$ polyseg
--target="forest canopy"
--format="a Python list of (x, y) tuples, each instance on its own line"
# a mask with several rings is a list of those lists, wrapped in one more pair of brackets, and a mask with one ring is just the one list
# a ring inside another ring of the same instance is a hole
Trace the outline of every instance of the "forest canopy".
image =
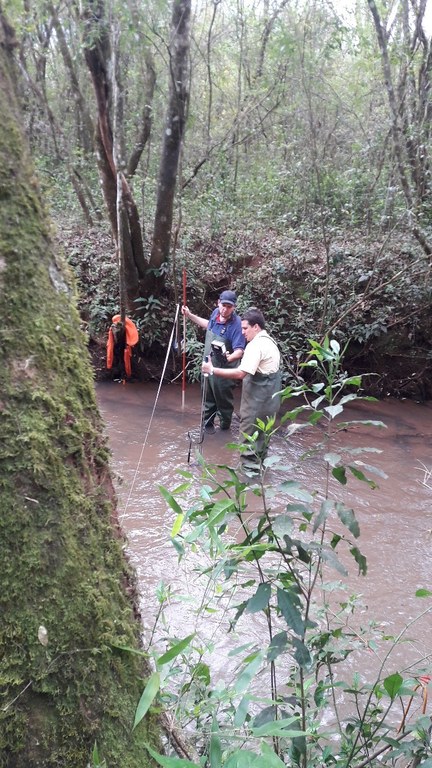
[[(166, 344), (166, 327), (178, 294), (181, 267), (187, 267), (197, 308), (205, 312), (226, 284), (238, 289), (250, 302), (268, 306), (271, 322), (284, 316), (283, 333), (292, 350), (304, 349), (306, 338), (329, 330), (361, 346), (379, 344), (401, 347), (387, 331), (396, 327), (404, 345), (422, 350), (419, 361), (411, 361), (394, 391), (406, 392), (400, 381), (429, 367), (423, 350), (429, 345), (431, 224), (430, 132), (431, 118), (431, 37), (425, 2), (331, 4), (327, 1), (226, 3), (121, 3), (87, 0), (79, 5), (69, 0), (62, 3), (9, 4), (16, 31), (19, 61), (25, 77), (22, 95), (26, 126), (53, 217), (59, 222), (67, 253), (83, 281), (84, 315), (93, 333), (106, 327), (112, 313), (122, 305), (140, 320), (145, 354), (153, 342)], [(269, 295), (245, 270), (267, 270), (269, 261), (277, 282)], [(118, 248), (100, 254), (95, 230), (111, 233)], [(101, 263), (105, 278), (91, 297), (93, 275)], [(161, 329), (155, 329), (155, 315), (161, 319)], [(123, 283), (117, 278), (120, 259)]]

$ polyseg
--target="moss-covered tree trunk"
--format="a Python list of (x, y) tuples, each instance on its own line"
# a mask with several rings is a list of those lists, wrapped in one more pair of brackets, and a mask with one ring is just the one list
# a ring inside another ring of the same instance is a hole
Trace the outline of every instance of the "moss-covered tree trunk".
[(116, 521), (114, 494), (108, 464), (108, 455), (95, 400), (92, 374), (65, 268), (54, 248), (20, 122), (12, 66), (13, 34), (0, 13), (0, 292), (0, 702), (0, 767), (14, 768), (48, 767), (81, 768), (90, 765), (94, 742), (109, 768), (134, 768), (149, 765), (144, 741), (153, 741), (147, 720), (131, 733), (134, 713), (148, 671), (141, 655), (124, 652), (118, 646), (140, 647), (140, 623), (135, 611), (133, 578), (126, 563)]

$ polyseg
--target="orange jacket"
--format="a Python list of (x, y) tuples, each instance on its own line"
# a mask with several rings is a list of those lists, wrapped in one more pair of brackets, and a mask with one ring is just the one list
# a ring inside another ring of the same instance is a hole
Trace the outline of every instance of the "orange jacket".
[[(126, 375), (131, 377), (131, 367), (132, 347), (139, 341), (139, 334), (134, 322), (130, 318), (126, 317), (125, 320), (125, 326), (126, 342), (124, 352), (124, 363)], [(112, 327), (110, 327), (108, 332), (107, 349), (107, 368), (111, 369), (113, 364), (115, 339), (112, 331)], [(121, 322), (121, 316), (118, 314), (112, 317), (112, 325)]]

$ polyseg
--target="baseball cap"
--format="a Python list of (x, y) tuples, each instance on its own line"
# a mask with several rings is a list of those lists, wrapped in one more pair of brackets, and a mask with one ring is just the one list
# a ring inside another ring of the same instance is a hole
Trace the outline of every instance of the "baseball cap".
[(221, 292), (219, 299), (220, 302), (223, 303), (234, 305), (236, 304), (237, 298), (235, 292), (228, 290)]

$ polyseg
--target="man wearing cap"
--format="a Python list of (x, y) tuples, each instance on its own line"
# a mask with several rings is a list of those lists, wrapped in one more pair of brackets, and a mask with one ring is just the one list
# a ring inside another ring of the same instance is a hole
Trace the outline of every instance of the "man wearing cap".
[[(211, 356), (212, 361), (219, 367), (225, 369), (232, 369), (237, 367), (242, 357), (246, 342), (242, 332), (241, 321), (235, 310), (237, 300), (235, 292), (227, 290), (220, 294), (217, 307), (212, 313), (208, 320), (193, 314), (187, 306), (182, 306), (182, 313), (200, 327), (206, 330), (204, 353), (204, 358)], [(221, 430), (226, 430), (230, 428), (234, 405), (234, 393), (235, 381), (231, 378), (223, 378), (209, 377), (204, 408), (204, 417), (205, 429), (207, 433), (215, 433), (214, 419), (218, 415)]]
[(203, 363), (202, 372), (209, 375), (209, 379), (224, 379), (228, 377), (242, 381), (242, 393), (240, 409), (240, 433), (251, 436), (258, 432), (257, 438), (252, 445), (246, 438), (247, 451), (242, 452), (242, 460), (246, 458), (247, 464), (255, 463), (259, 466), (267, 454), (269, 437), (257, 428), (256, 423), (258, 419), (266, 422), (267, 417), (275, 417), (280, 407), (280, 398), (278, 394), (282, 388), (280, 364), (281, 358), (277, 343), (266, 333), (264, 316), (259, 309), (252, 307), (243, 314), (241, 320), (242, 331), (247, 342), (243, 358), (239, 366), (234, 370), (227, 370), (215, 366), (212, 361)]

